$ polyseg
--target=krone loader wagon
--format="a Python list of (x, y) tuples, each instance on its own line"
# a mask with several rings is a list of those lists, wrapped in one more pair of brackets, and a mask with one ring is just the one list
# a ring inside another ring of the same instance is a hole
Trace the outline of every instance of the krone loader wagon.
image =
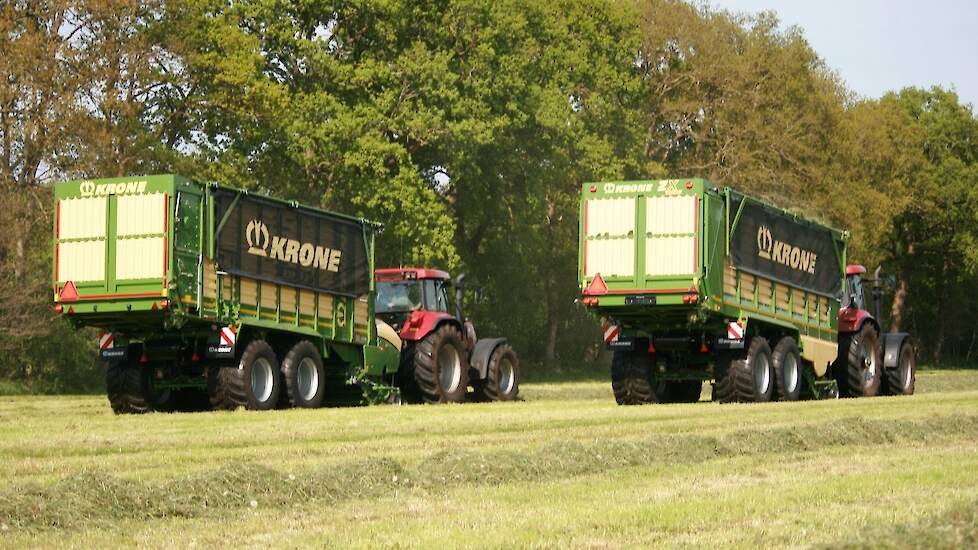
[(246, 407), (261, 410), (284, 406), (316, 407), (331, 399), (380, 400), (396, 397), (392, 382), (399, 363), (400, 338), (386, 324), (374, 321), (374, 238), (380, 226), (371, 222), (221, 186), (201, 184), (172, 174), (65, 182), (55, 185), (53, 294), (55, 310), (77, 326), (99, 328), (99, 356), (105, 364), (108, 399), (116, 414), (160, 410)]
[(915, 365), (914, 352), (907, 333), (881, 334), (879, 322), (864, 308), (861, 282), (866, 269), (846, 263), (847, 233), (817, 223), (727, 188), (721, 189), (702, 179), (585, 183), (582, 188), (578, 277), (584, 306), (604, 321), (604, 340), (613, 351), (612, 384), (618, 404), (698, 401), (704, 381), (714, 381), (713, 398), (720, 401), (769, 401), (833, 395), (860, 396), (913, 393)]

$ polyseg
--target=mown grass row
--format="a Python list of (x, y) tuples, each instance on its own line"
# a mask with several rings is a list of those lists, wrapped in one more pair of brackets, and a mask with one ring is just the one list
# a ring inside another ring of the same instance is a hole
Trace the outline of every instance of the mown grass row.
[(329, 505), (345, 500), (378, 497), (404, 488), (436, 494), (459, 484), (485, 485), (556, 480), (638, 466), (700, 463), (730, 457), (813, 451), (831, 448), (891, 445), (925, 445), (951, 441), (978, 439), (978, 415), (943, 415), (898, 423), (855, 417), (788, 427), (773, 427), (736, 430), (717, 436), (693, 434), (657, 434), (637, 439), (598, 441), (558, 441), (519, 451), (447, 449), (430, 454), (415, 464), (388, 457), (375, 457), (302, 470), (269, 467), (252, 463), (226, 463), (199, 473), (158, 481), (127, 479), (101, 470), (87, 469), (48, 485), (12, 484), (0, 493), (0, 523), (8, 529), (56, 529), (110, 525), (119, 520), (205, 517), (248, 508), (285, 507), (296, 502)]

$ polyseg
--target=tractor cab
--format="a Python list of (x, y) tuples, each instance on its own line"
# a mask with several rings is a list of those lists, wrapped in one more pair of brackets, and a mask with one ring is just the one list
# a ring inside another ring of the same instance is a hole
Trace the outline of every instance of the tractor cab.
[(846, 270), (846, 277), (841, 298), (841, 306), (838, 313), (839, 323), (839, 331), (843, 333), (858, 331), (863, 324), (868, 321), (877, 324), (878, 314), (875, 316), (867, 310), (866, 296), (863, 285), (867, 271), (863, 265), (847, 265)]
[(842, 308), (853, 308), (857, 310), (865, 310), (866, 307), (862, 284), (863, 282), (863, 277), (867, 271), (865, 267), (861, 265), (849, 265), (846, 269), (846, 275), (845, 286), (843, 290)]
[(449, 273), (440, 270), (417, 268), (387, 268), (376, 270), (377, 291), (375, 309), (377, 316), (392, 326), (395, 330), (400, 331), (406, 326), (409, 319), (420, 319), (424, 313), (449, 314), (448, 288), (451, 284)]

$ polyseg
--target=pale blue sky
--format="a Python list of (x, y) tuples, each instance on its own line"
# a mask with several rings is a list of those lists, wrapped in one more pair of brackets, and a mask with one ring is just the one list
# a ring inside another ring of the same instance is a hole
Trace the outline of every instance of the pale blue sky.
[(929, 87), (936, 84), (956, 89), (963, 102), (978, 106), (978, 1), (960, 0), (891, 0), (706, 0), (712, 6), (730, 11), (751, 13), (770, 10), (776, 12), (784, 25), (799, 25), (811, 45), (827, 64), (838, 72), (852, 90), (863, 96), (878, 97), (886, 92), (908, 86)]

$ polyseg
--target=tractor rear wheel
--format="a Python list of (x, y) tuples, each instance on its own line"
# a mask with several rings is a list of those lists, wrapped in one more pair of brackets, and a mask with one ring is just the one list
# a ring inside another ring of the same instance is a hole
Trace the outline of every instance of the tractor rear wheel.
[(841, 397), (869, 397), (877, 395), (880, 389), (882, 373), (882, 365), (879, 341), (879, 335), (875, 327), (869, 323), (865, 323), (859, 332), (840, 337), (839, 348), (843, 357), (837, 362), (834, 370), (838, 384)]
[(916, 360), (913, 348), (910, 343), (905, 341), (901, 346), (898, 358), (898, 364), (896, 368), (884, 369), (884, 387), (886, 395), (912, 395), (915, 390)]
[(771, 400), (774, 394), (774, 380), (770, 347), (765, 338), (758, 336), (750, 338), (750, 344), (745, 355), (722, 354), (718, 361), (714, 391), (714, 399), (720, 402), (766, 402)]
[(430, 333), (414, 346), (413, 367), (413, 377), (420, 391), (422, 400), (427, 403), (444, 403), (453, 402), (460, 403), (464, 401), (467, 387), (469, 366), (466, 358), (461, 334), (456, 327), (450, 324), (445, 324)]
[(511, 401), (517, 399), (519, 388), (519, 372), (518, 359), (514, 350), (507, 344), (502, 344), (494, 350), (488, 362), (486, 379), (474, 384), (476, 396), (481, 400), (492, 401)]
[(240, 406), (253, 410), (269, 410), (275, 408), (281, 392), (281, 375), (278, 361), (272, 348), (264, 340), (254, 340), (246, 347), (237, 364), (224, 366), (215, 365), (209, 369), (208, 387), (212, 406), (216, 409), (232, 410)]
[(282, 362), (281, 369), (285, 384), (288, 401), (294, 407), (312, 408), (321, 407), (325, 394), (325, 372), (320, 353), (316, 346), (307, 340), (302, 340), (292, 347)]
[(802, 385), (802, 364), (796, 341), (793, 337), (785, 336), (779, 340), (772, 353), (772, 360), (778, 399), (782, 401), (796, 401), (800, 397)]

